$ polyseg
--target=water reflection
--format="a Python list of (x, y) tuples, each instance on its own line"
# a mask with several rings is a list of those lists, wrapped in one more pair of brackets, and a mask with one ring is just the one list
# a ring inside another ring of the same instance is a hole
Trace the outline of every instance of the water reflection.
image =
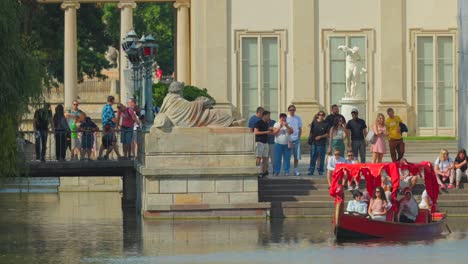
[(267, 220), (263, 219), (241, 220), (183, 220), (179, 221), (163, 220), (143, 220), (132, 210), (121, 210), (119, 193), (60, 193), (56, 194), (0, 194), (0, 208), (2, 215), (0, 222), (0, 263), (198, 263), (343, 263), (356, 258), (361, 262), (386, 263), (390, 260), (405, 263), (437, 262), (462, 263), (468, 244), (468, 218), (450, 218), (449, 223), (453, 233), (431, 240), (402, 242), (398, 241), (367, 241), (340, 243), (335, 243), (331, 235), (331, 224), (329, 218), (315, 219), (279, 219)]

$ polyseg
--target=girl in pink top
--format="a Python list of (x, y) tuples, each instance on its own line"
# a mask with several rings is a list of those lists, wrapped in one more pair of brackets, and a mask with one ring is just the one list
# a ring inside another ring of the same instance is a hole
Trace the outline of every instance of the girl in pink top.
[(383, 188), (379, 186), (375, 189), (373, 197), (370, 201), (370, 203), (368, 209), (368, 213), (371, 217), (373, 220), (384, 221), (386, 220), (387, 208), (387, 201), (384, 192)]
[(381, 163), (382, 161), (383, 156), (386, 152), (386, 145), (384, 137), (388, 136), (388, 133), (385, 124), (385, 118), (383, 114), (380, 112), (377, 116), (376, 122), (372, 127), (374, 133), (377, 139), (375, 143), (371, 145), (371, 152), (373, 153), (372, 158), (372, 163)]

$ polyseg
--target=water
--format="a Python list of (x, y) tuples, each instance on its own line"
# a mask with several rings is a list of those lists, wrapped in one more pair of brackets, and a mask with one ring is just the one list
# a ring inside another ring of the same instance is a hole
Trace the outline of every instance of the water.
[(335, 243), (330, 233), (331, 229), (330, 219), (289, 219), (269, 221), (264, 219), (252, 220), (190, 220), (178, 221), (144, 220), (134, 214), (132, 210), (121, 211), (120, 202), (120, 195), (116, 193), (76, 193), (28, 194), (0, 194), (0, 263), (179, 263), (321, 263), (347, 263), (355, 261), (361, 263), (465, 263), (468, 256), (468, 218), (451, 218), (449, 222), (452, 232), (432, 240), (404, 242), (371, 241), (347, 243)]

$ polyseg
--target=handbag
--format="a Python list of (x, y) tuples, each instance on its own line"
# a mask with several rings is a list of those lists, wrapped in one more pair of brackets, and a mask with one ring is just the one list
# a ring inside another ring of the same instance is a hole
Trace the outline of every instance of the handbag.
[(370, 130), (367, 135), (366, 137), (366, 141), (367, 141), (372, 144), (376, 144), (375, 143), (377, 139), (377, 138), (373, 130)]

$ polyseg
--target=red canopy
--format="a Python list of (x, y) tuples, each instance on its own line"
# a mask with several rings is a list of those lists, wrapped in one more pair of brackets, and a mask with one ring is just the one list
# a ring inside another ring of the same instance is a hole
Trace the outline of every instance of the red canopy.
[[(332, 181), (330, 189), (330, 195), (335, 198), (335, 204), (340, 202), (345, 198), (339, 193), (342, 193), (342, 188), (341, 183), (345, 173), (346, 172), (348, 182), (353, 178), (357, 178), (358, 182), (362, 173), (366, 181), (366, 188), (372, 198), (375, 188), (381, 185), (381, 173), (383, 169), (390, 177), (392, 184), (392, 204), (396, 205), (397, 191), (399, 187), (400, 179), (399, 169), (408, 170), (410, 175), (417, 175), (421, 176), (420, 172), (423, 170), (427, 194), (431, 199), (433, 201), (432, 212), (435, 212), (439, 192), (439, 188), (434, 170), (431, 162), (425, 161), (418, 164), (394, 162), (390, 163), (375, 163), (349, 164), (341, 163), (337, 164), (334, 172), (332, 176)], [(399, 209), (395, 206), (393, 206), (394, 210)]]

